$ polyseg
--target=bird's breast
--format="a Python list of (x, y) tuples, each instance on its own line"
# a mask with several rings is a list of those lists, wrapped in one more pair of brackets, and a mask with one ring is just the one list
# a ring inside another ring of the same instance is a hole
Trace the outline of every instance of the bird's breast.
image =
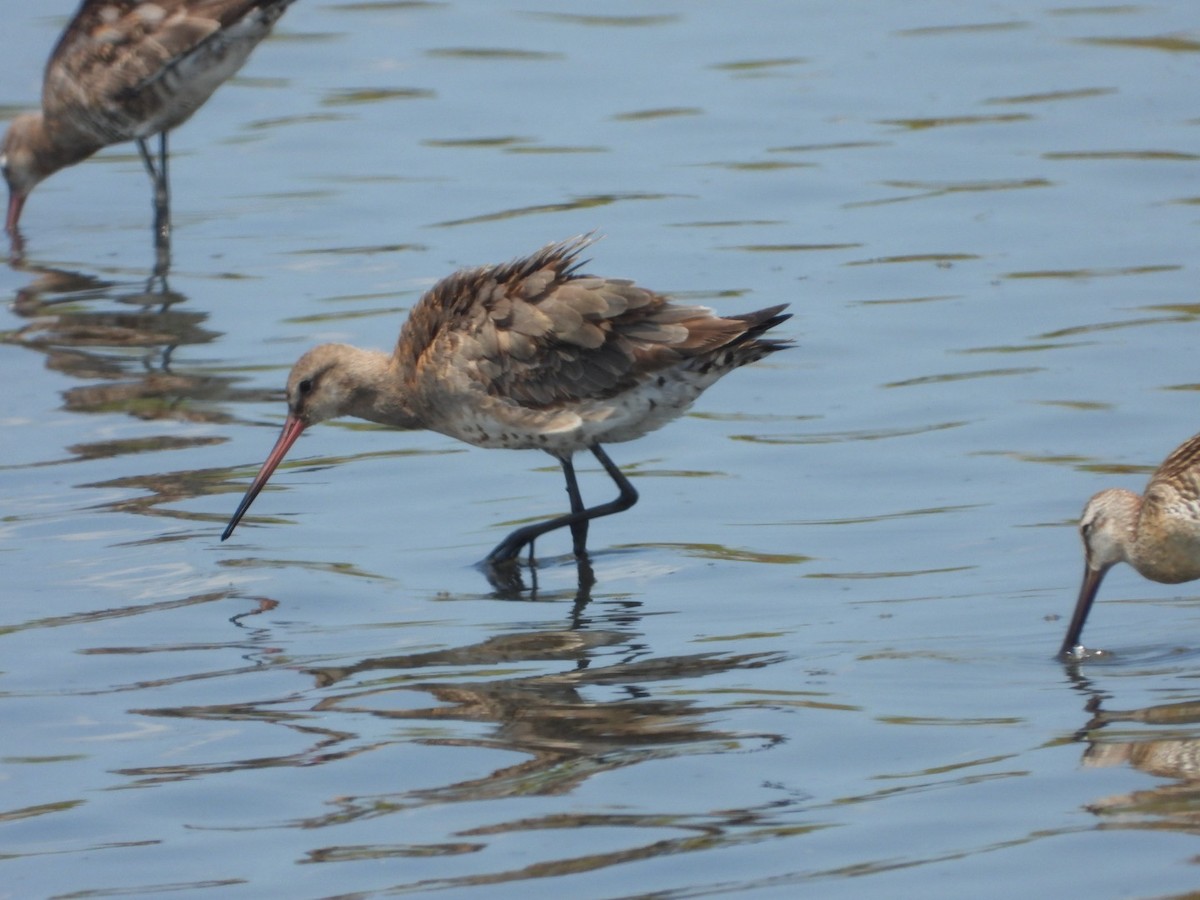
[(1157, 582), (1173, 584), (1200, 579), (1200, 528), (1192, 527), (1186, 523), (1173, 523), (1159, 530), (1152, 540), (1140, 539), (1135, 565), (1138, 571), (1146, 577)]

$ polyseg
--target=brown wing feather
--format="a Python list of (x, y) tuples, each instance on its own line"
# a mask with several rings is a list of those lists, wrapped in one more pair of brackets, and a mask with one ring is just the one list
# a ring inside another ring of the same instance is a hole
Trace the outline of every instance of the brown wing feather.
[(566, 402), (610, 397), (625, 391), (655, 371), (745, 344), (746, 352), (725, 362), (726, 366), (739, 365), (787, 345), (783, 342), (752, 340), (788, 316), (779, 314), (783, 306), (735, 317), (719, 318), (703, 307), (680, 306), (627, 280), (609, 279), (579, 274), (579, 254), (592, 242), (588, 236), (550, 245), (533, 255), (505, 265), (464, 270), (440, 282), (419, 301), (404, 326), (396, 352), (401, 371), (414, 378), (425, 363), (454, 357), (471, 370), (483, 391), (536, 409)]
[(1195, 503), (1200, 497), (1200, 434), (1186, 441), (1172, 452), (1153, 474), (1144, 494), (1143, 515), (1151, 508), (1164, 505), (1169, 506), (1181, 500), (1190, 503)]
[[(154, 0), (85, 0), (62, 34), (47, 63), (43, 93), (43, 109), (51, 116), (71, 118), (94, 114), (97, 96), (101, 106), (118, 102), (128, 110), (135, 111), (137, 97), (169, 70), (170, 63), (198, 49), (209, 39), (256, 8), (277, 8), (276, 18), (293, 0)], [(161, 102), (147, 92), (145, 102), (148, 106)]]

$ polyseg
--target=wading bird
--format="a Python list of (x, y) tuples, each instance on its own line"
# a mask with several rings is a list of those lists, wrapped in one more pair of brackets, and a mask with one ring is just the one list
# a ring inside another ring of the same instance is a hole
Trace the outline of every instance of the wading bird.
[[(11, 121), (0, 152), (0, 167), (10, 190), (5, 229), (15, 237), (25, 200), (36, 185), (54, 172), (83, 160), (108, 145), (134, 140), (154, 185), (155, 226), (159, 241), (166, 242), (169, 225), (169, 206), (167, 133), (188, 119), (222, 83), (237, 71), (293, 0), (84, 0), (56, 44), (45, 69), (41, 111), (19, 115)], [(146, 140), (159, 135), (157, 162), (152, 156)]]
[[(564, 526), (571, 530), (575, 555), (584, 559), (589, 520), (628, 509), (637, 501), (637, 492), (603, 449), (603, 444), (632, 440), (680, 416), (704, 390), (729, 371), (791, 345), (790, 341), (763, 338), (764, 333), (789, 317), (782, 305), (724, 318), (703, 307), (679, 305), (630, 281), (580, 274), (578, 255), (592, 240), (586, 236), (551, 245), (508, 264), (461, 270), (438, 283), (415, 304), (392, 354), (339, 344), (324, 344), (307, 351), (292, 368), (287, 383), (288, 412), (282, 432), (221, 537), (227, 539), (298, 436), (310, 425), (346, 414), (402, 429), (429, 429), (484, 448), (540, 449), (557, 458), (564, 472), (571, 512), (514, 530), (486, 557), (485, 566), (509, 562), (541, 535)], [(584, 507), (571, 458), (584, 449), (592, 454), (616, 484), (619, 496), (606, 504)]]
[(1170, 584), (1186, 582), (1200, 578), (1200, 435), (1196, 435), (1174, 450), (1151, 477), (1143, 497), (1125, 489), (1107, 489), (1095, 495), (1088, 501), (1081, 518), (1080, 529), (1085, 555), (1085, 573), (1075, 609), (1060, 651), (1061, 655), (1081, 655), (1080, 637), (1091, 607), (1105, 574), (1115, 564), (1126, 561), (1144, 577), (1153, 581)]

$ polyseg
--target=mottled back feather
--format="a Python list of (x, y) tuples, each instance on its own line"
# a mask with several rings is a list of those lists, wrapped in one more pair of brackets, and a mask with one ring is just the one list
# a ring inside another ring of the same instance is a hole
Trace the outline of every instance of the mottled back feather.
[(581, 275), (579, 255), (593, 240), (586, 236), (547, 246), (531, 256), (507, 264), (462, 270), (437, 283), (415, 306), (401, 333), (395, 356), (402, 376), (410, 384), (421, 379), (422, 367), (444, 365), (448, 360), (461, 367), (484, 392), (535, 410), (587, 399), (605, 399), (626, 391), (656, 371), (684, 364), (706, 373), (710, 367), (724, 371), (788, 346), (790, 342), (758, 339), (763, 332), (789, 317), (781, 306), (723, 319), (704, 307), (678, 305), (627, 280)]
[[(157, 115), (174, 86), (157, 89), (171, 80), (174, 69), (195, 54), (204, 54), (208, 43), (221, 40), (223, 32), (257, 9), (267, 30), (295, 0), (85, 0), (53, 49), (46, 67), (42, 103), (48, 119), (78, 125), (112, 142), (128, 138), (131, 124)], [(204, 101), (210, 89), (189, 108), (181, 109), (169, 125), (179, 124)]]
[(1152, 476), (1144, 494), (1143, 515), (1153, 514), (1149, 511), (1155, 508), (1181, 504), (1196, 505), (1200, 500), (1200, 435), (1196, 435), (1175, 449), (1164, 461)]

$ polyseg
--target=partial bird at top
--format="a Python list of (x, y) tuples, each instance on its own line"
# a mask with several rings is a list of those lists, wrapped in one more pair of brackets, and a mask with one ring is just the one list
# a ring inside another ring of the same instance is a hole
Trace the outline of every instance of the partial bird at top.
[(1079, 657), (1087, 653), (1080, 643), (1081, 634), (1097, 592), (1107, 571), (1116, 563), (1127, 562), (1144, 577), (1153, 581), (1170, 584), (1186, 582), (1200, 578), (1200, 435), (1196, 435), (1174, 450), (1153, 474), (1142, 497), (1125, 489), (1107, 489), (1093, 496), (1088, 502), (1081, 517), (1080, 530), (1085, 552), (1085, 573), (1073, 615), (1059, 653), (1067, 657)]
[[(0, 152), (0, 166), (10, 191), (5, 228), (15, 239), (24, 203), (35, 186), (54, 172), (83, 160), (107, 145), (134, 140), (154, 184), (155, 226), (160, 241), (166, 241), (169, 224), (167, 133), (188, 119), (223, 82), (235, 74), (293, 0), (84, 0), (53, 49), (45, 70), (41, 111), (19, 115), (11, 121)], [(157, 163), (145, 142), (156, 134), (159, 138)]]
[[(293, 367), (287, 382), (288, 413), (281, 434), (222, 535), (226, 540), (294, 442), (309, 425), (346, 414), (403, 429), (430, 429), (480, 447), (543, 450), (558, 459), (566, 479), (571, 512), (515, 530), (489, 553), (485, 564), (508, 563), (543, 534), (562, 527), (570, 528), (575, 556), (584, 560), (589, 521), (633, 506), (638, 493), (604, 451), (602, 444), (633, 440), (681, 416), (705, 389), (734, 369), (792, 345), (762, 335), (786, 319), (785, 304), (743, 314), (720, 316), (703, 307), (677, 304), (630, 281), (580, 274), (578, 254), (592, 242), (585, 237), (554, 244), (512, 263), (462, 270), (440, 281), (418, 301), (404, 325), (393, 354), (330, 343), (308, 350)], [(576, 481), (572, 455), (585, 449), (593, 455), (616, 484), (619, 496), (607, 503), (585, 508)]]

